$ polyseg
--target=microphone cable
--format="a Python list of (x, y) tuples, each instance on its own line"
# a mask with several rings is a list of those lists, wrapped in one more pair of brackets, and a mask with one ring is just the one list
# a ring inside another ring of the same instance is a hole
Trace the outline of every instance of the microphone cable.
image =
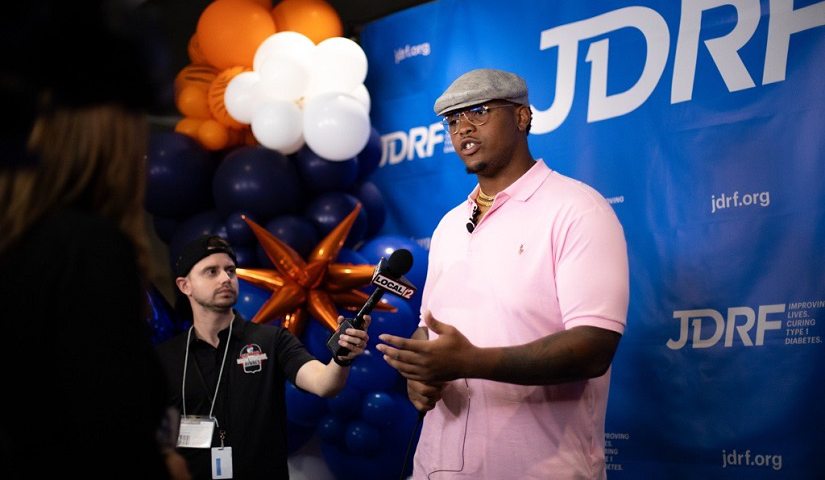
[(416, 435), (423, 423), (423, 421), (426, 411), (419, 411), (416, 423), (414, 427), (410, 438), (402, 465), (402, 469), (400, 477), (400, 480), (404, 480), (406, 479), (405, 475), (406, 467), (408, 463), (411, 447)]

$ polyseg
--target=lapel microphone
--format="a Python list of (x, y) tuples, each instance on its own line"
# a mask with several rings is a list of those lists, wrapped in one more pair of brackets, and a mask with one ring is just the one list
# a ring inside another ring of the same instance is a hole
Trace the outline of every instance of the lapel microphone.
[(469, 233), (473, 232), (475, 228), (475, 220), (478, 214), (478, 207), (474, 203), (473, 208), (473, 212), (466, 225), (466, 227)]

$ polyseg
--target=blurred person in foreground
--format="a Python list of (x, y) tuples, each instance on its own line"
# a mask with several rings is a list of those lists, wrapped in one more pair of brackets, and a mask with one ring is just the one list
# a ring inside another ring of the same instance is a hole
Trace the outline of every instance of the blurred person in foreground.
[(167, 417), (165, 378), (149, 337), (144, 283), (149, 265), (142, 204), (144, 186), (147, 127), (145, 112), (153, 91), (139, 39), (132, 30), (131, 11), (114, 1), (64, 2), (38, 0), (13, 4), (4, 15), (0, 42), (5, 50), (0, 75), (0, 92), (9, 109), (4, 113), (13, 123), (0, 137), (0, 302), (5, 308), (2, 324), (7, 345), (0, 354), (6, 408), (0, 420), (0, 462), (3, 478), (188, 478), (182, 459), (162, 440), (163, 424)]
[(593, 188), (558, 173), (530, 153), (527, 138), (532, 118), (525, 81), (513, 73), (491, 69), (475, 69), (457, 78), (435, 103), (434, 110), (441, 117), (467, 173), (476, 175), (478, 183), (466, 200), (445, 215), (432, 236), (427, 277), (422, 299), (422, 320), (412, 339), (381, 335), (384, 358), (407, 378), (409, 399), (425, 416), (414, 464), (414, 478), (514, 478), (603, 479), (607, 476), (604, 453), (604, 425), (612, 358), (624, 331), (629, 298), (627, 253), (622, 227), (608, 202)]

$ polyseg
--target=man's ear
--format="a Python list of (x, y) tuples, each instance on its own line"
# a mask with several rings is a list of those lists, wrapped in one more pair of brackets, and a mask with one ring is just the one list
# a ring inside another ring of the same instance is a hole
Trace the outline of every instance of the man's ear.
[(529, 106), (522, 105), (522, 106), (517, 107), (517, 123), (519, 130), (526, 130), (531, 120), (532, 114), (531, 110)]
[(188, 278), (184, 277), (178, 277), (175, 281), (177, 287), (183, 294), (188, 296), (191, 292), (191, 287)]

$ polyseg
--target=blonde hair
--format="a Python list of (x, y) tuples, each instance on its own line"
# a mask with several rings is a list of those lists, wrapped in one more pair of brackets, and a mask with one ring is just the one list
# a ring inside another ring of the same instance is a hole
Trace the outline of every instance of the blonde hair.
[(27, 147), (38, 159), (37, 165), (0, 170), (0, 204), (5, 206), (0, 216), (0, 254), (8, 249), (35, 223), (52, 211), (66, 207), (72, 207), (98, 215), (113, 222), (131, 241), (135, 248), (139, 271), (148, 275), (149, 261), (143, 206), (143, 194), (145, 187), (145, 158), (148, 130), (145, 115), (116, 104), (105, 104), (78, 108), (56, 107), (40, 115), (35, 123)]

